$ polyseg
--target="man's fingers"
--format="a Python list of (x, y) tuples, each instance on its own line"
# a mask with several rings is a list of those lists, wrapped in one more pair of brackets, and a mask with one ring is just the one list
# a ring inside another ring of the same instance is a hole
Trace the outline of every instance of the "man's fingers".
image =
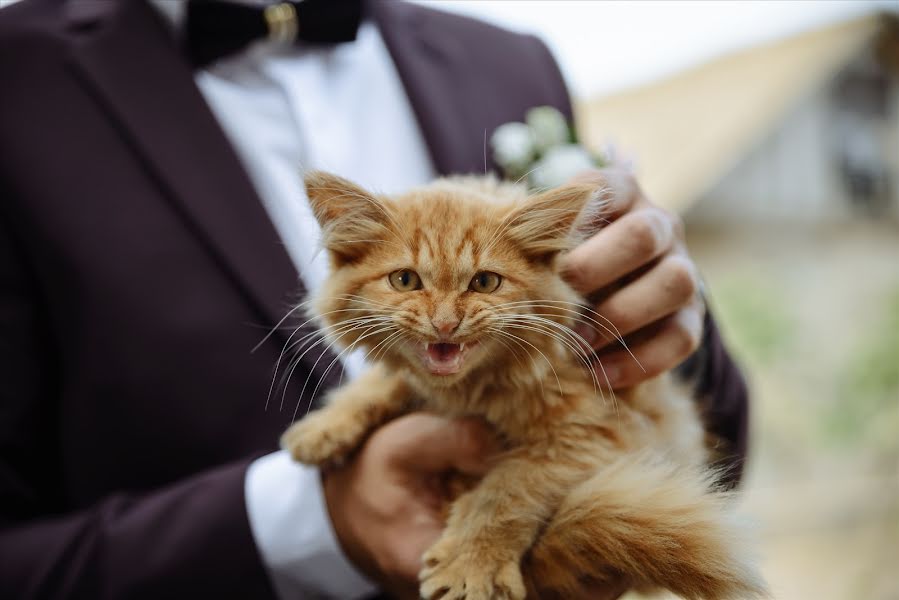
[(587, 295), (608, 285), (640, 268), (670, 249), (675, 242), (675, 229), (673, 221), (666, 212), (656, 208), (644, 208), (625, 215), (574, 249), (563, 258), (562, 274), (576, 290)]
[(654, 324), (638, 334), (628, 342), (628, 350), (617, 348), (600, 354), (595, 369), (599, 382), (613, 388), (629, 387), (674, 368), (697, 349), (701, 340), (703, 315), (701, 310), (691, 308), (683, 310)]
[(632, 174), (627, 171), (611, 168), (583, 171), (567, 183), (584, 183), (595, 184), (597, 188), (603, 190), (601, 197), (604, 203), (601, 215), (604, 219), (613, 220), (630, 210), (634, 203), (638, 201), (642, 195), (636, 180)]
[(396, 571), (402, 580), (416, 582), (403, 591), (414, 592), (410, 597), (418, 599), (418, 593), (417, 576), (422, 567), (421, 557), (424, 553), (439, 537), (445, 526), (443, 522), (438, 522), (432, 527), (418, 527), (409, 532), (404, 538), (401, 545), (397, 548), (398, 552), (396, 558)]
[(482, 475), (490, 469), (488, 460), (498, 447), (493, 432), (487, 424), (479, 419), (469, 418), (452, 420), (424, 413), (417, 413), (400, 418), (381, 429), (390, 427), (395, 440), (390, 450), (389, 458), (395, 465), (421, 472), (439, 472), (451, 469), (473, 475)]
[(661, 319), (697, 301), (698, 277), (690, 261), (682, 255), (672, 254), (663, 259), (641, 277), (612, 294), (594, 308), (601, 317), (594, 317), (595, 321), (608, 325), (607, 331), (593, 323), (580, 323), (576, 331), (596, 349), (614, 343), (617, 336), (625, 336)]

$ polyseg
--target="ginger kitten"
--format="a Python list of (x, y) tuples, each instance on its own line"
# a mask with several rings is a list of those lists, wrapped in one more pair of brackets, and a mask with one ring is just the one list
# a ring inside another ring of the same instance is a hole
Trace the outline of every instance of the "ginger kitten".
[(570, 185), (529, 197), (523, 188), (482, 178), (444, 179), (395, 198), (373, 195), (343, 179), (315, 171), (305, 178), (310, 203), (320, 224), (333, 271), (312, 305), (326, 335), (343, 348), (366, 347), (372, 367), (361, 377), (331, 392), (326, 406), (289, 428), (281, 441), (297, 461), (320, 465), (336, 464), (355, 450), (373, 428), (407, 411), (425, 410), (449, 416), (477, 415), (494, 425), (506, 448), (493, 470), (477, 485), (452, 502), (444, 535), (422, 556), (421, 596), (429, 600), (518, 600), (547, 594), (565, 598), (585, 579), (612, 583), (624, 578), (635, 587), (664, 588), (689, 599), (751, 598), (765, 595), (764, 585), (747, 559), (724, 494), (715, 491), (702, 426), (689, 392), (666, 375), (617, 394), (615, 401), (601, 391), (584, 361), (584, 347), (570, 329), (579, 319), (603, 330), (601, 317), (584, 309), (584, 300), (558, 275), (557, 256), (576, 243), (581, 224), (602, 207), (593, 185)]

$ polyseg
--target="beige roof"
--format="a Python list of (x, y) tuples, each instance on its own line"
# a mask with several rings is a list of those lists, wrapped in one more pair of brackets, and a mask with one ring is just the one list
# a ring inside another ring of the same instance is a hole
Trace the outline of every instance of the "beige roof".
[(879, 29), (879, 17), (871, 16), (726, 56), (658, 83), (592, 101), (579, 103), (578, 114), (580, 128), (589, 145), (596, 146), (612, 140), (625, 154), (634, 156), (641, 184), (655, 202), (681, 212), (722, 177), (748, 151), (802, 98), (822, 85), (872, 41)]

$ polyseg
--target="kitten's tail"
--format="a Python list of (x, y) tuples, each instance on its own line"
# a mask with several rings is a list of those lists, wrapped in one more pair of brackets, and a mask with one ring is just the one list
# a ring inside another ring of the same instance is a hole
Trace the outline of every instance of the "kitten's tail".
[(540, 597), (571, 597), (586, 578), (596, 583), (620, 583), (622, 576), (635, 587), (662, 587), (690, 600), (715, 600), (760, 598), (769, 596), (765, 584), (744, 552), (741, 529), (729, 512), (727, 495), (713, 491), (712, 478), (644, 456), (629, 456), (605, 467), (570, 493), (526, 560), (524, 571), (541, 592)]

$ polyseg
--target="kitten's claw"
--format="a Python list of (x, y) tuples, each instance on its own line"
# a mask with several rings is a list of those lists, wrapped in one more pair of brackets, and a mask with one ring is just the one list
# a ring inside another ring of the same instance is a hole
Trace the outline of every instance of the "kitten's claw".
[(291, 456), (297, 461), (306, 464), (320, 466), (339, 466), (353, 449), (355, 445), (355, 440), (350, 441), (341, 436), (340, 427), (334, 427), (335, 423), (327, 418), (325, 410), (309, 415), (301, 421), (294, 424), (282, 435), (281, 446), (290, 452)]
[(499, 560), (494, 557), (475, 552), (464, 552), (457, 554), (446, 552), (451, 548), (439, 543), (424, 555), (423, 560), (425, 566), (419, 576), (421, 582), (420, 595), (425, 600), (525, 600), (526, 592), (518, 562)]

